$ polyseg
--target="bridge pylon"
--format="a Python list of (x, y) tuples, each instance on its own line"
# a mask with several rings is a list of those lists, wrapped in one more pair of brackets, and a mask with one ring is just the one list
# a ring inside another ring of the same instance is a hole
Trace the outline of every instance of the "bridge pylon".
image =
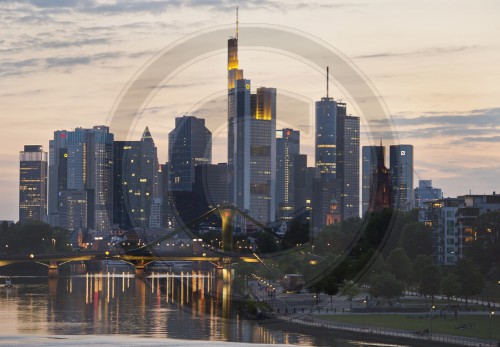
[(221, 216), (222, 222), (222, 252), (231, 252), (233, 248), (233, 222), (236, 211), (234, 208), (227, 207), (229, 208), (223, 208), (219, 210)]
[(59, 276), (58, 269), (58, 265), (57, 261), (50, 261), (48, 269), (48, 277), (51, 278), (58, 278)]

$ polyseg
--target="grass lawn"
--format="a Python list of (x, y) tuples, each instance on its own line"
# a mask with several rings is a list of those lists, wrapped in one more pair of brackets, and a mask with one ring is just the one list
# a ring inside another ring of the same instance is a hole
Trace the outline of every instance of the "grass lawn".
[[(431, 330), (432, 323), (432, 332), (453, 335), (489, 339), (490, 329), (490, 320), (489, 315), (468, 315), (459, 313), (457, 320), (453, 314), (448, 314), (446, 319), (440, 319), (438, 314), (435, 319), (420, 318), (420, 315), (390, 314), (345, 314), (339, 315), (321, 316), (321, 318), (344, 323), (348, 323), (368, 326), (381, 327), (414, 331), (421, 331), (427, 329)], [(500, 340), (500, 312), (492, 316), (491, 325), (492, 340)]]

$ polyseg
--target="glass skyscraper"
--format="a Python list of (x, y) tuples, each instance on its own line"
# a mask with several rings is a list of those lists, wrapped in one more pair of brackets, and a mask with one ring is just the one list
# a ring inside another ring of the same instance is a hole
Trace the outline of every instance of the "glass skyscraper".
[[(159, 208), (161, 212), (161, 199), (159, 190), (157, 189), (158, 183), (158, 172), (159, 168), (157, 156), (157, 150), (150, 132), (146, 126), (140, 141), (115, 141), (114, 143), (113, 218), (115, 224), (124, 229), (129, 229), (135, 227), (146, 229), (150, 227), (151, 207), (156, 197), (155, 206), (160, 204)], [(161, 224), (161, 221), (155, 221), (154, 225)], [(157, 213), (157, 219), (162, 215)]]
[(331, 178), (336, 178), (337, 166), (337, 102), (332, 98), (327, 96), (322, 98), (315, 103), (316, 110), (315, 117), (316, 126), (315, 143), (315, 159), (316, 165), (320, 170), (322, 177)]
[(276, 204), (278, 211), (278, 218), (283, 218), (291, 217), (295, 211), (295, 181), (294, 172), (295, 160), (300, 152), (300, 131), (286, 128), (281, 130), (276, 130)]
[[(107, 126), (95, 126), (91, 129), (77, 128), (73, 131), (54, 131), (54, 139), (50, 141), (49, 162), (49, 182), (48, 217), (51, 224), (70, 229), (81, 227), (89, 228), (98, 232), (106, 232), (112, 229), (113, 197), (113, 141), (114, 137)], [(86, 208), (71, 208), (83, 204)], [(82, 217), (83, 212), (87, 215)]]
[(390, 145), (390, 164), (391, 184), (393, 191), (393, 207), (402, 210), (410, 210), (413, 206), (413, 146), (411, 145), (404, 144), (400, 145)]
[(276, 122), (276, 89), (262, 87), (257, 89), (256, 94), (251, 94), (251, 81), (243, 78), (243, 71), (238, 68), (238, 36), (236, 30), (236, 36), (228, 40), (228, 171), (229, 183), (228, 190), (229, 202), (242, 210), (246, 210), (252, 217), (261, 222), (265, 223), (275, 220), (276, 144), (275, 140)]
[(342, 220), (359, 217), (360, 192), (359, 191), (359, 178), (360, 166), (359, 162), (360, 150), (360, 118), (355, 116), (346, 115), (345, 110), (345, 104), (337, 103), (337, 128), (337, 178), (339, 181), (340, 199), (338, 199), (340, 206), (340, 214)]
[(205, 126), (205, 120), (192, 116), (184, 116), (175, 118), (175, 127), (169, 134), (169, 141), (168, 156), (170, 183), (170, 187), (172, 191), (183, 191), (192, 192), (195, 180), (195, 166), (203, 164), (211, 164), (212, 156), (212, 134)]
[(24, 151), (20, 151), (19, 210), (19, 221), (23, 222), (29, 220), (44, 220), (47, 213), (47, 152), (44, 153), (42, 145), (24, 145)]

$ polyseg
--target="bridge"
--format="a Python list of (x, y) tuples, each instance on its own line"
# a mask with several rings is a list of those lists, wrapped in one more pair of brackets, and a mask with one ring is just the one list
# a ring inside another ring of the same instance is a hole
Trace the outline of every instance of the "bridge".
[[(83, 251), (62, 253), (26, 254), (0, 257), (0, 267), (16, 263), (28, 262), (41, 264), (48, 267), (48, 276), (53, 278), (58, 276), (58, 269), (61, 265), (72, 262), (114, 260), (134, 265), (136, 276), (143, 277), (145, 266), (156, 261), (187, 261), (210, 262), (219, 268), (230, 267), (232, 263), (241, 262), (258, 263), (262, 261), (258, 255), (233, 253), (233, 220), (236, 215), (242, 216), (245, 221), (249, 221), (260, 229), (279, 239), (277, 235), (267, 227), (244, 212), (231, 205), (221, 205), (208, 211), (203, 215), (165, 235), (144, 245), (133, 249), (96, 251)], [(203, 251), (190, 253), (184, 252), (162, 252), (155, 249), (156, 246), (182, 232), (186, 232), (191, 238), (199, 238), (191, 231), (193, 227), (218, 212), (222, 220), (222, 246), (220, 250), (215, 250), (202, 243)]]

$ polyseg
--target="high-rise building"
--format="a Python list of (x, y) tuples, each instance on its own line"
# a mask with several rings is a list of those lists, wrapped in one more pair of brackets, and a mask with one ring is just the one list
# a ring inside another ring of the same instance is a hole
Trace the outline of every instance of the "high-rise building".
[(315, 119), (316, 124), (315, 145), (315, 158), (316, 166), (320, 169), (321, 177), (336, 178), (337, 168), (337, 102), (332, 98), (327, 96), (322, 98), (315, 103), (316, 108)]
[(44, 152), (41, 145), (24, 145), (24, 151), (20, 151), (20, 170), (19, 193), (19, 221), (23, 222), (29, 220), (44, 220), (47, 213), (47, 152)]
[[(151, 208), (154, 199), (159, 199), (158, 178), (158, 167), (157, 150), (148, 127), (146, 127), (140, 141), (115, 141), (114, 146), (113, 215), (114, 224), (124, 229), (137, 228), (148, 229), (150, 225)], [(162, 202), (159, 200), (155, 200), (156, 205)]]
[(170, 187), (172, 191), (185, 191), (192, 192), (195, 179), (195, 165), (211, 164), (212, 156), (212, 134), (205, 126), (205, 120), (192, 116), (184, 116), (175, 118), (175, 127), (169, 134), (168, 162), (169, 162)]
[(246, 210), (252, 217), (261, 222), (266, 223), (274, 220), (276, 211), (275, 206), (276, 145), (275, 139), (276, 123), (276, 89), (262, 87), (257, 89), (256, 94), (251, 94), (251, 84), (249, 80), (243, 78), (243, 71), (238, 68), (238, 30), (236, 30), (236, 36), (228, 40), (228, 180), (229, 184), (228, 189), (229, 202), (242, 210)]
[(308, 203), (308, 193), (309, 193), (307, 187), (307, 155), (303, 154), (299, 154), (294, 156), (293, 163), (293, 172), (292, 172), (294, 184), (293, 190), (294, 192), (294, 208), (296, 213), (300, 214), (304, 212), (310, 205), (310, 197)]
[[(49, 180), (48, 219), (51, 224), (66, 228), (77, 226), (68, 224), (68, 220), (81, 221), (86, 220), (87, 227), (98, 232), (111, 231), (113, 219), (113, 192), (113, 134), (109, 133), (109, 128), (105, 126), (95, 126), (91, 129), (77, 128), (73, 131), (62, 130), (54, 131), (54, 138), (50, 141), (49, 164)], [(76, 200), (77, 205), (85, 204), (86, 208), (70, 208)], [(86, 217), (81, 217), (82, 211), (86, 211)], [(77, 215), (71, 216), (72, 212)]]
[(417, 208), (425, 208), (427, 202), (435, 201), (442, 198), (442, 191), (440, 188), (436, 188), (432, 187), (432, 180), (419, 180), (419, 186), (414, 190), (415, 206)]
[(393, 191), (393, 206), (394, 208), (406, 211), (413, 208), (413, 145), (390, 145), (390, 165), (391, 183)]
[[(204, 214), (211, 209), (228, 203), (228, 178), (227, 163), (220, 163), (218, 164), (208, 164), (195, 166), (195, 181), (194, 188), (195, 202), (192, 208), (196, 210), (196, 217)], [(213, 216), (211, 220), (215, 220)]]
[(339, 181), (339, 193), (338, 206), (340, 210), (340, 215), (342, 220), (359, 217), (359, 208), (360, 200), (359, 183), (360, 167), (359, 163), (360, 139), (360, 118), (354, 116), (346, 115), (344, 103), (338, 103), (337, 107), (337, 178)]
[[(335, 201), (336, 213), (340, 213), (341, 219), (359, 217), (359, 163), (360, 123), (359, 117), (347, 115), (345, 103), (336, 101), (328, 95), (328, 67), (327, 70), (327, 95), (316, 102), (316, 115), (315, 160), (321, 174), (322, 182), (328, 186), (318, 190), (333, 195), (322, 197), (321, 216), (318, 211), (314, 212), (317, 228), (326, 222), (326, 214), (330, 212), (331, 201)], [(317, 180), (316, 185), (321, 183)], [(319, 206), (317, 201), (314, 205)]]
[(300, 152), (300, 132), (292, 129), (276, 130), (276, 206), (278, 210), (277, 213), (278, 218), (291, 218), (295, 211), (295, 179), (294, 175), (295, 159)]
[[(381, 164), (385, 165), (385, 148), (382, 146), (363, 146), (362, 149), (362, 215), (364, 216), (369, 209), (370, 199), (370, 195), (373, 177), (378, 165)], [(382, 163), (378, 162), (382, 159)]]

